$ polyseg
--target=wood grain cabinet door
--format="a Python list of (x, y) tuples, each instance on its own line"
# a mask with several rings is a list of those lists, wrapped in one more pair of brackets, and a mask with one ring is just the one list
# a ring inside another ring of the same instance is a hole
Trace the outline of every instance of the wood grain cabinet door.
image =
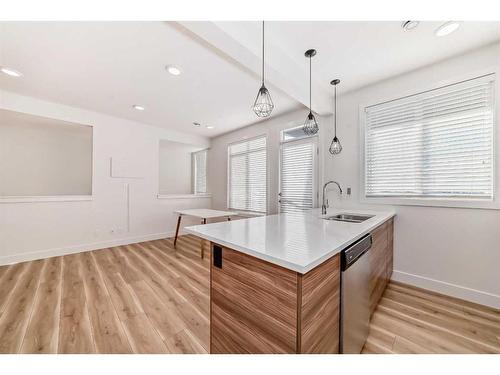
[(394, 224), (394, 220), (392, 219), (388, 222), (387, 233), (388, 243), (386, 251), (386, 269), (387, 277), (386, 275), (387, 282), (389, 281), (392, 275), (393, 271), (393, 242)]
[(369, 251), (371, 275), (370, 284), (370, 308), (372, 314), (374, 311), (385, 289), (387, 278), (387, 255), (386, 257), (388, 243), (387, 228), (389, 223), (386, 222), (375, 229), (372, 233), (372, 246)]
[(300, 348), (300, 353), (331, 354), (339, 353), (340, 303), (340, 255), (336, 255), (314, 269), (302, 276), (301, 303), (301, 323), (299, 329), (301, 333)]
[(390, 220), (381, 225), (371, 232), (372, 236), (372, 246), (369, 252), (371, 273), (370, 288), (370, 305), (371, 313), (373, 313), (377, 306), (379, 301), (382, 296), (389, 281), (392, 275), (393, 267), (393, 219)]
[[(269, 263), (226, 248), (220, 247), (222, 253), (220, 258), (215, 263), (221, 267), (214, 266), (214, 254), (218, 249), (212, 249), (211, 270), (211, 353), (295, 353), (297, 340), (297, 273)], [(211, 245), (215, 248), (219, 245)]]
[[(211, 260), (210, 353), (338, 353), (339, 344), (340, 268), (340, 255), (335, 256), (303, 275), (256, 258), (212, 243)], [(372, 233), (372, 246), (368, 253), (370, 265), (370, 308), (373, 313), (392, 274), (393, 244), (392, 237), (393, 221), (389, 220), (378, 227)]]

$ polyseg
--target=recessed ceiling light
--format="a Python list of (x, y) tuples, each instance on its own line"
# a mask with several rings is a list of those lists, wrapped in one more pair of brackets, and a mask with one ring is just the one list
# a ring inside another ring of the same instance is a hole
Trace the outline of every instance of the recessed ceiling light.
[(167, 71), (171, 74), (177, 76), (181, 74), (181, 70), (180, 69), (176, 67), (171, 65), (167, 65), (166, 68)]
[(13, 69), (12, 69), (5, 67), (0, 67), (0, 71), (5, 74), (14, 77), (21, 77), (22, 75), (23, 74), (19, 72)]
[(193, 125), (196, 127), (200, 127), (201, 125), (201, 124), (197, 122), (193, 122)]
[(146, 108), (140, 105), (133, 105), (133, 108), (139, 111), (144, 111), (145, 109)]
[(214, 126), (206, 126), (207, 129), (214, 129)]
[(435, 35), (439, 37), (448, 35), (452, 33), (457, 30), (460, 26), (460, 22), (454, 21), (450, 21), (443, 24), (435, 30)]
[(411, 31), (416, 28), (419, 24), (419, 21), (405, 21), (402, 23), (402, 27), (404, 31)]

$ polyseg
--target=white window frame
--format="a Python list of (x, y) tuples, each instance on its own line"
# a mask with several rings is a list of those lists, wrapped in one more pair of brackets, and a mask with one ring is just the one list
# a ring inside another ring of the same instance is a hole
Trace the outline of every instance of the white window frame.
[[(396, 97), (388, 97), (379, 99), (368, 103), (359, 105), (359, 153), (360, 173), (359, 177), (360, 185), (359, 187), (360, 195), (359, 199), (361, 203), (371, 204), (394, 205), (426, 206), (437, 207), (464, 208), (495, 209), (500, 209), (500, 201), (498, 189), (500, 185), (500, 172), (498, 167), (500, 164), (498, 160), (499, 153), (495, 151), (500, 142), (499, 137), (500, 133), (497, 129), (497, 112), (500, 110), (499, 103), (496, 99), (496, 94), (500, 88), (500, 83), (496, 76), (495, 69), (489, 69), (480, 71), (470, 74), (441, 81), (402, 93)], [(414, 197), (408, 198), (374, 197), (367, 197), (365, 189), (365, 173), (366, 169), (365, 148), (366, 108), (381, 103), (429, 91), (450, 85), (486, 76), (492, 76), (494, 83), (493, 103), (494, 112), (493, 117), (492, 154), (493, 176), (493, 200), (476, 200), (460, 198), (446, 198)]]
[[(228, 210), (236, 212), (241, 214), (241, 216), (247, 216), (251, 217), (256, 216), (265, 216), (269, 211), (269, 168), (269, 152), (268, 135), (264, 133), (255, 136), (237, 140), (229, 143), (226, 146), (226, 206)], [(235, 209), (230, 208), (231, 181), (230, 164), (230, 148), (232, 145), (253, 140), (260, 138), (265, 138), (266, 142), (266, 204), (265, 202), (266, 209), (265, 213), (254, 211), (243, 210)]]
[[(297, 125), (290, 127), (284, 128), (279, 130), (279, 160), (278, 167), (279, 165), (278, 182), (278, 193), (282, 192), (281, 191), (282, 173), (282, 145), (290, 143), (300, 143), (311, 142), (311, 139), (315, 147), (315, 151), (313, 157), (313, 208), (317, 207), (319, 199), (319, 163), (320, 159), (319, 150), (319, 143), (320, 143), (318, 135), (304, 135), (304, 136), (289, 140), (283, 140), (282, 134), (286, 131), (301, 127), (303, 125)], [(281, 205), (278, 200), (278, 213), (281, 213)]]
[[(208, 149), (202, 149), (191, 154), (192, 162), (192, 189), (193, 195), (198, 196), (206, 196), (209, 194), (208, 191)], [(197, 186), (196, 182), (197, 182), (196, 176), (197, 178), (197, 173), (196, 154), (200, 153), (203, 152), (207, 155), (205, 156), (206, 160), (206, 164), (205, 177), (206, 191), (204, 192), (197, 192)]]

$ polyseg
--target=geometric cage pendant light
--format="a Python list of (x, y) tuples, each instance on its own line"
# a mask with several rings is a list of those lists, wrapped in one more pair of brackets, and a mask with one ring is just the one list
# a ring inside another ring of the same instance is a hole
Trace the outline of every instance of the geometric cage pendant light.
[(335, 79), (330, 82), (334, 87), (334, 118), (333, 116), (334, 122), (334, 137), (329, 148), (329, 152), (333, 155), (335, 155), (339, 154), (342, 150), (342, 146), (339, 139), (338, 139), (336, 131), (337, 131), (337, 97), (337, 86), (340, 82), (340, 80), (339, 79)]
[(313, 113), (312, 112), (311, 100), (312, 94), (312, 90), (311, 85), (312, 79), (311, 60), (317, 53), (315, 49), (310, 49), (305, 52), (305, 56), (309, 59), (309, 63), (310, 67), (309, 72), (309, 112), (304, 123), (303, 128), (303, 132), (307, 135), (312, 135), (316, 134), (319, 130), (319, 126)]
[(265, 54), (264, 43), (265, 39), (264, 21), (262, 21), (262, 83), (254, 103), (253, 108), (254, 113), (259, 117), (268, 117), (271, 113), (274, 107), (273, 100), (272, 102), (271, 96), (268, 90), (265, 86), (265, 78), (264, 74), (265, 72), (264, 68), (265, 62)]

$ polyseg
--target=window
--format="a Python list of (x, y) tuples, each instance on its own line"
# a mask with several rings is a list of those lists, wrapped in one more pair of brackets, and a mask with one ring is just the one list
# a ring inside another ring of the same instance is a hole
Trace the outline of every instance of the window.
[(229, 194), (228, 201), (228, 206), (230, 209), (262, 213), (266, 213), (266, 192), (267, 188), (266, 157), (266, 137), (259, 137), (253, 139), (228, 145), (228, 172), (229, 176), (228, 187)]
[(159, 198), (176, 198), (181, 197), (192, 198), (196, 195), (202, 196), (207, 195), (207, 186), (206, 182), (207, 168), (207, 150), (197, 145), (186, 144), (174, 141), (166, 140), (160, 140), (159, 145)]
[(366, 119), (364, 144), (365, 162), (365, 197), (436, 198), (459, 198), (467, 200), (493, 200), (493, 145), (494, 111), (493, 95), (494, 77), (490, 75), (365, 108)]
[(194, 194), (206, 194), (207, 192), (206, 172), (207, 168), (207, 150), (202, 150), (192, 154), (193, 170), (194, 177), (193, 180), (193, 190)]
[(36, 200), (40, 199), (55, 200), (64, 197), (71, 200), (80, 197), (90, 197), (92, 193), (92, 172), (93, 130), (92, 126), (85, 125), (47, 118), (29, 114), (0, 109), (0, 200), (6, 200), (17, 197), (24, 197)]
[(317, 170), (316, 166), (317, 144), (317, 137), (305, 137), (301, 127), (284, 130), (281, 133), (280, 162), (280, 212), (287, 212), (300, 211), (312, 208), (315, 202)]
[(281, 141), (283, 142), (302, 139), (303, 138), (308, 138), (312, 136), (305, 134), (303, 130), (303, 126), (301, 125), (302, 126), (298, 126), (291, 128), (285, 129), (281, 131)]

